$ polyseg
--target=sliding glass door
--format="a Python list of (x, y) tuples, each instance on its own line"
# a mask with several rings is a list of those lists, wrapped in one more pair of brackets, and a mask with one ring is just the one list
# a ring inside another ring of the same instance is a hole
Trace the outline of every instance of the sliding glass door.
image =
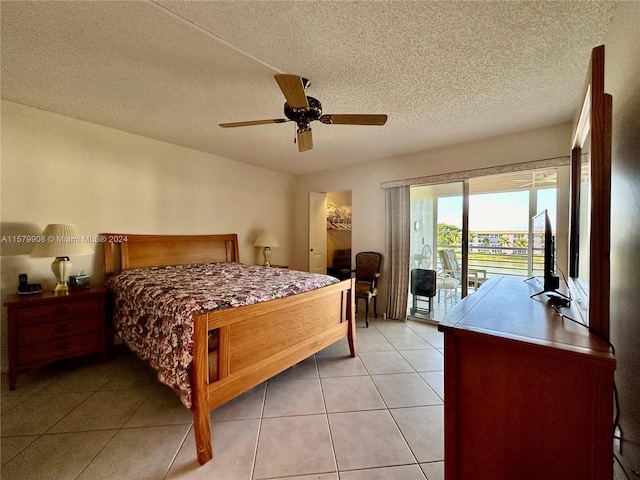
[[(439, 321), (457, 301), (468, 293), (472, 293), (488, 278), (495, 275), (515, 275), (526, 277), (531, 275), (531, 270), (529, 250), (533, 245), (530, 229), (530, 219), (543, 210), (547, 210), (555, 231), (557, 196), (555, 168), (550, 168), (470, 178), (464, 181), (442, 184), (412, 186), (411, 191), (411, 261), (410, 270), (415, 268), (436, 270), (437, 294), (432, 303), (433, 309), (430, 313), (414, 306), (415, 296), (409, 288), (409, 316)], [(451, 278), (457, 279), (459, 283), (454, 290)], [(418, 295), (418, 307), (422, 306), (422, 299)], [(468, 218), (465, 223), (465, 210)]]
[(445, 271), (438, 251), (445, 249), (453, 250), (461, 261), (463, 216), (462, 204), (463, 196), (463, 181), (443, 184), (418, 186), (411, 187), (411, 270), (418, 269), (435, 270), (437, 274), (436, 285), (436, 294), (432, 298), (430, 311), (428, 297), (411, 293), (418, 291), (414, 278), (413, 286), (410, 281), (408, 306), (410, 316), (435, 320), (440, 320), (451, 306), (460, 300), (460, 291), (458, 282), (444, 279), (453, 273)]

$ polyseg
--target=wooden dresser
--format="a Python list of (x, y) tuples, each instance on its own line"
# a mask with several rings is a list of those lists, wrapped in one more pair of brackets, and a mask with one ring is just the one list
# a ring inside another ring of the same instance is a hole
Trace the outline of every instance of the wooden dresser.
[[(528, 282), (516, 277), (495, 277), (488, 280), (479, 290), (456, 305), (438, 327), (445, 335), (445, 480), (532, 480), (579, 479), (605, 480), (613, 477), (613, 381), (616, 362), (607, 343), (589, 332), (587, 328), (563, 318), (552, 309), (545, 294), (529, 297), (541, 289), (533, 279)], [(577, 320), (581, 319), (575, 309), (563, 308), (562, 313)]]
[(102, 287), (96, 286), (88, 289), (70, 293), (69, 295), (55, 296), (49, 291), (31, 295), (9, 295), (4, 304), (8, 309), (9, 382), (9, 390), (15, 389), (17, 373), (22, 369), (40, 366), (61, 359), (99, 352), (102, 360), (106, 361), (105, 334), (105, 300), (106, 290)]

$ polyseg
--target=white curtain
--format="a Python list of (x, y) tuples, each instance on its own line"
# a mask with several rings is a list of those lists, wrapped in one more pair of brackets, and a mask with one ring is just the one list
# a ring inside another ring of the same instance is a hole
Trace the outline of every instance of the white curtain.
[(407, 308), (410, 258), (410, 186), (405, 186), (386, 188), (387, 228), (387, 247), (389, 266), (389, 277), (387, 296), (387, 318), (405, 321)]

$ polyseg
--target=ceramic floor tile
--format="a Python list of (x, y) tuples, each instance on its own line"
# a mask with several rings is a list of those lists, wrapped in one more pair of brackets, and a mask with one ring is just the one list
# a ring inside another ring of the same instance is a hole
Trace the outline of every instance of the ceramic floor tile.
[(163, 480), (177, 452), (183, 443), (191, 426), (188, 425), (152, 427), (122, 429), (117, 432), (77, 479), (80, 480), (126, 480), (130, 479)]
[(371, 377), (387, 406), (391, 408), (442, 404), (442, 400), (438, 396), (417, 373), (403, 373), (401, 374), (371, 375)]
[(1, 465), (4, 465), (41, 436), (37, 435), (32, 435), (29, 436), (2, 437), (1, 442), (0, 455), (1, 453)]
[(376, 331), (373, 335), (362, 335), (357, 338), (357, 347), (359, 352), (391, 351), (395, 350), (393, 346), (381, 333)]
[(432, 371), (440, 371), (444, 370), (444, 356), (439, 350), (433, 349), (426, 350), (404, 350), (399, 352), (415, 370), (419, 372)]
[(62, 378), (64, 374), (60, 369), (53, 365), (41, 368), (21, 371), (17, 376), (16, 385), (15, 390), (9, 390), (8, 376), (5, 374), (2, 375), (0, 388), (3, 396), (20, 395), (31, 395), (39, 392)]
[(64, 376), (41, 391), (41, 393), (60, 393), (80, 391), (96, 391), (112, 379), (123, 370), (123, 366), (117, 363), (113, 362), (100, 363), (96, 358), (93, 362), (87, 361), (79, 362), (76, 368), (71, 368)]
[(421, 468), (417, 465), (408, 465), (404, 466), (362, 470), (342, 472), (340, 474), (340, 480), (425, 480), (425, 476)]
[(143, 361), (137, 359), (133, 362), (131, 362), (129, 366), (121, 371), (107, 383), (100, 388), (104, 390), (119, 390), (137, 388), (155, 387), (158, 382), (156, 375)]
[(419, 332), (420, 336), (426, 340), (430, 344), (435, 348), (444, 348), (444, 333), (437, 331), (431, 332)]
[(444, 402), (444, 371), (433, 371), (431, 372), (420, 372), (420, 375)]
[(338, 467), (340, 471), (392, 466), (416, 463), (415, 459), (408, 447), (393, 419), (387, 410), (375, 410), (375, 411), (340, 413), (328, 414)]
[(251, 477), (260, 423), (259, 419), (247, 420), (216, 422), (212, 424), (212, 437), (213, 459), (201, 466), (197, 461), (194, 432), (192, 427), (169, 471), (165, 480), (249, 480)]
[(266, 390), (267, 382), (263, 383), (244, 393), (211, 411), (210, 415), (211, 421), (239, 420), (246, 419), (257, 419), (261, 417), (263, 409)]
[(413, 333), (393, 334), (385, 335), (386, 338), (396, 350), (410, 350), (429, 349), (434, 348), (418, 334), (411, 332)]
[(353, 357), (342, 355), (317, 355), (317, 361), (320, 377), (324, 378), (327, 377), (352, 376), (364, 375), (368, 373), (361, 361), (361, 357)]
[(413, 372), (414, 370), (410, 364), (396, 351), (391, 351), (387, 352), (361, 352), (360, 357), (367, 371), (371, 375), (375, 374), (398, 373), (402, 373)]
[(289, 368), (271, 379), (271, 381), (286, 380), (301, 379), (318, 378), (318, 371), (314, 354), (303, 361)]
[(405, 322), (401, 322), (396, 320), (381, 320), (380, 318), (376, 320), (370, 320), (370, 324), (379, 331), (385, 335), (397, 334), (408, 333), (412, 333), (412, 332)]
[(115, 431), (98, 431), (43, 435), (36, 440), (10, 461), (2, 467), (2, 480), (50, 480), (54, 478), (58, 480), (75, 480), (85, 468), (114, 435)]
[(263, 416), (264, 418), (297, 415), (304, 415), (324, 413), (325, 411), (321, 387), (319, 379), (302, 379), (300, 380), (288, 380), (268, 382)]
[(338, 473), (332, 473), (328, 474), (321, 474), (305, 476), (285, 477), (274, 478), (269, 480), (339, 480)]
[(260, 479), (291, 476), (300, 476), (323, 473), (337, 472), (326, 415), (307, 415), (305, 416), (271, 418), (263, 419), (261, 427), (253, 479)]
[(390, 411), (392, 415), (419, 463), (426, 462), (442, 461), (444, 458), (444, 407), (440, 405), (438, 406), (431, 406), (407, 408), (394, 409)]
[[(190, 424), (193, 420), (192, 412), (184, 406), (179, 397), (173, 390), (162, 384), (158, 384), (150, 393), (136, 411), (129, 418), (125, 424), (125, 428), (160, 425)], [(120, 394), (122, 392), (114, 392)]]
[[(361, 315), (356, 333), (360, 357), (350, 358), (346, 340), (342, 340), (211, 412), (214, 459), (201, 467), (197, 462), (191, 412), (183, 406), (175, 392), (158, 383), (154, 373), (122, 345), (116, 346), (114, 358), (104, 365), (95, 358), (84, 358), (27, 371), (18, 375), (18, 389), (8, 393), (5, 374), (2, 384), (2, 478), (50, 478), (54, 470), (56, 479), (152, 479), (281, 480), (419, 480), (442, 480), (442, 404), (443, 376), (442, 350), (434, 349), (443, 338), (434, 325), (415, 321), (402, 322), (374, 319), (366, 329)], [(408, 407), (437, 401), (437, 406)]]
[[(347, 339), (344, 338), (326, 347), (317, 354), (319, 355), (349, 355), (350, 351)], [(357, 333), (356, 338), (357, 340)]]
[(385, 404), (377, 390), (375, 385), (369, 376), (354, 376), (350, 377), (339, 377), (323, 378), (321, 381), (326, 408), (328, 413), (381, 409), (385, 408)]
[(127, 390), (126, 395), (119, 391), (103, 391), (95, 392), (80, 405), (58, 422), (50, 429), (48, 433), (56, 433), (78, 431), (113, 429), (122, 427), (149, 395), (151, 391), (147, 389)]
[(2, 436), (8, 436), (38, 434), (44, 433), (90, 396), (91, 392), (77, 392), (73, 393), (38, 395), (33, 395), (19, 405), (10, 410), (7, 414), (3, 414), (1, 419), (2, 429)]
[(26, 401), (31, 395), (3, 395), (0, 401), (1, 403), (1, 411), (3, 415), (10, 410)]
[(438, 333), (437, 327), (437, 323), (434, 323), (426, 321), (416, 321), (408, 320), (406, 323), (407, 327), (414, 332), (421, 334)]
[(421, 467), (427, 478), (427, 480), (444, 480), (444, 462), (436, 462), (430, 463), (421, 464)]

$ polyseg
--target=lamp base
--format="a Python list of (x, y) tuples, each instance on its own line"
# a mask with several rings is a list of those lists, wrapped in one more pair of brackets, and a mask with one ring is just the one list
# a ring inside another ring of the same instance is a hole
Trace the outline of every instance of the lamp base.
[(57, 282), (53, 289), (53, 294), (58, 296), (59, 295), (69, 295), (69, 287), (68, 282), (64, 281), (59, 281), (61, 282)]
[(69, 257), (63, 256), (55, 258), (51, 265), (52, 270), (56, 278), (57, 282), (53, 290), (54, 295), (69, 295), (69, 290), (68, 281), (69, 277), (69, 273), (72, 267), (72, 264)]
[(264, 247), (263, 254), (265, 261), (263, 265), (264, 266), (270, 267), (271, 265), (270, 261), (271, 255), (271, 251), (270, 247), (266, 246), (268, 247)]

